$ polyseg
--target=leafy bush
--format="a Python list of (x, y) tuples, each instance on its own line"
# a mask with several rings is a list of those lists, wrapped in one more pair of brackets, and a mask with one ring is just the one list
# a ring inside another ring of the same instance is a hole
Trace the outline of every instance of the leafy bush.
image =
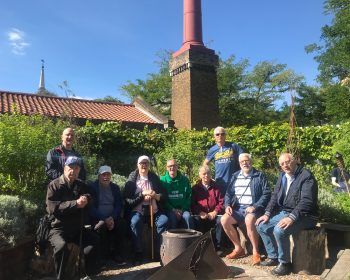
[(19, 198), (18, 196), (0, 195), (0, 247), (8, 245), (14, 246), (18, 240), (26, 236), (33, 234), (35, 230), (36, 225), (35, 221), (36, 221), (39, 213), (37, 205), (27, 200)]
[[(87, 122), (85, 126), (76, 128), (77, 141), (75, 148), (83, 155), (89, 180), (94, 180), (99, 166), (106, 164), (112, 167), (113, 172), (121, 175), (114, 175), (112, 179), (122, 188), (129, 173), (135, 169), (137, 159), (140, 155), (145, 154), (156, 159), (159, 175), (165, 174), (166, 160), (174, 158), (178, 161), (180, 170), (189, 177), (192, 182), (196, 181), (198, 168), (202, 163), (208, 150), (214, 143), (213, 130), (150, 130), (146, 127), (142, 130), (131, 129), (114, 122), (105, 122), (97, 125)], [(25, 116), (17, 114), (0, 116), (0, 194), (18, 195), (19, 197), (33, 199), (43, 205), (45, 201), (47, 179), (44, 172), (45, 161), (48, 150), (59, 144), (62, 131), (69, 124), (62, 122), (56, 122), (41, 116)], [(346, 164), (350, 162), (350, 150), (348, 142), (348, 136), (350, 132), (350, 123), (345, 123), (338, 126), (328, 125), (317, 127), (306, 127), (297, 129), (302, 163), (312, 170), (320, 186), (320, 201), (322, 217), (328, 220), (327, 209), (332, 206), (329, 201), (333, 201), (335, 210), (342, 206), (343, 215), (350, 216), (350, 211), (347, 205), (346, 198), (333, 194), (330, 182), (330, 176), (334, 163), (334, 151), (342, 152)], [(271, 186), (275, 184), (279, 170), (278, 161), (278, 155), (286, 149), (286, 141), (288, 137), (289, 125), (272, 123), (267, 125), (260, 125), (250, 128), (244, 126), (227, 128), (227, 140), (238, 143), (247, 151), (253, 155), (254, 166), (261, 170), (266, 172)], [(335, 215), (333, 221), (340, 220)], [(4, 225), (8, 222), (3, 221)]]
[[(56, 144), (62, 132), (64, 123), (60, 122), (55, 123), (44, 117), (36, 115), (27, 116), (16, 114), (10, 115), (1, 115), (0, 118), (0, 173), (12, 182), (10, 186), (2, 185), (2, 193), (30, 196), (43, 198), (42, 192), (46, 181), (46, 177), (44, 171), (44, 167), (47, 151)], [(16, 183), (13, 187), (12, 183), (14, 179)]]

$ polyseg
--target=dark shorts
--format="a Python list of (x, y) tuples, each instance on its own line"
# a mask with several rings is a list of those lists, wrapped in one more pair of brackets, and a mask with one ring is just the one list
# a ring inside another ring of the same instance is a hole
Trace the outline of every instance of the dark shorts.
[[(246, 213), (245, 212), (246, 208), (250, 206), (243, 205), (245, 206), (240, 206), (236, 208), (233, 209), (231, 217), (232, 216), (238, 223), (239, 224), (245, 220)], [(255, 212), (253, 213), (249, 213), (255, 216), (256, 218), (258, 217), (256, 213)]]

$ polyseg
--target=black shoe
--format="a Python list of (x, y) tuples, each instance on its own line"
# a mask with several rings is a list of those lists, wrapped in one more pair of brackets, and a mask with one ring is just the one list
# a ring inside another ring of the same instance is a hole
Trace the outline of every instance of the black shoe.
[(278, 276), (282, 276), (290, 274), (292, 271), (292, 267), (291, 263), (280, 263), (278, 266), (271, 271), (272, 274)]
[(268, 258), (264, 260), (265, 261), (260, 262), (260, 266), (275, 266), (279, 264), (280, 263), (276, 260), (278, 259), (272, 259)]
[(125, 260), (121, 257), (119, 256), (115, 256), (113, 260), (117, 266), (125, 266), (127, 264)]

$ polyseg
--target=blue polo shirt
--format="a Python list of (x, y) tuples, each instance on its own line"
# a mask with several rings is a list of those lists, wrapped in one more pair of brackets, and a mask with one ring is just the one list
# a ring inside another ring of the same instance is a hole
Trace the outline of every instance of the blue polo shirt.
[(210, 148), (207, 154), (206, 159), (210, 161), (214, 160), (215, 164), (215, 180), (222, 186), (224, 191), (226, 191), (228, 185), (234, 172), (238, 171), (240, 169), (239, 164), (238, 158), (240, 154), (244, 152), (242, 148), (238, 144), (230, 142), (226, 142), (221, 148), (216, 144)]

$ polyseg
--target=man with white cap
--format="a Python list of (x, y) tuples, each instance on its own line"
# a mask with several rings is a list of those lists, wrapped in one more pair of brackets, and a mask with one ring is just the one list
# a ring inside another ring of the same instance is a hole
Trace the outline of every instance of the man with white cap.
[(93, 204), (90, 208), (89, 215), (90, 213), (90, 221), (93, 229), (99, 234), (101, 242), (101, 250), (102, 258), (107, 261), (111, 260), (115, 262), (119, 265), (124, 265), (125, 263), (122, 257), (122, 250), (126, 233), (126, 222), (121, 218), (122, 198), (119, 186), (111, 182), (112, 174), (111, 166), (104, 165), (99, 168), (98, 175), (98, 179), (93, 184), (89, 185), (91, 194), (93, 199)]
[(134, 261), (136, 263), (142, 262), (143, 258), (142, 238), (142, 234), (144, 222), (149, 219), (151, 209), (154, 219), (154, 223), (156, 228), (155, 245), (154, 250), (156, 259), (159, 259), (160, 255), (160, 236), (168, 228), (168, 219), (164, 212), (164, 204), (167, 199), (167, 194), (165, 190), (161, 185), (160, 179), (156, 174), (149, 170), (150, 166), (150, 160), (148, 156), (143, 155), (138, 158), (137, 165), (137, 169), (130, 174), (128, 180), (125, 185), (125, 190), (124, 195), (126, 204), (125, 211), (125, 215), (130, 223), (134, 248), (135, 252)]

